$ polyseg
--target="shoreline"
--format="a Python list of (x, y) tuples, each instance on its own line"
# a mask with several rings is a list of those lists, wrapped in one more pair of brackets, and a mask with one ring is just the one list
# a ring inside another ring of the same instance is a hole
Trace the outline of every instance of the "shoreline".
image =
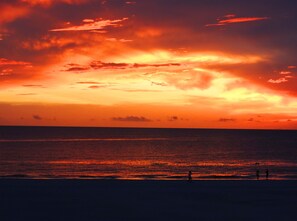
[[(174, 176), (156, 175), (146, 175), (140, 176), (140, 175), (121, 177), (116, 175), (104, 176), (76, 176), (78, 177), (72, 176), (32, 176), (20, 174), (18, 175), (14, 175), (0, 176), (0, 180), (98, 180), (107, 181), (111, 180), (120, 181), (187, 181), (189, 177), (185, 176), (180, 176), (172, 175)], [(297, 181), (297, 176), (272, 176), (268, 178), (261, 177), (257, 180), (256, 176), (252, 175), (244, 176), (229, 175), (223, 176), (210, 175), (208, 176), (196, 176), (192, 177), (192, 181)]]
[(0, 196), (1, 220), (27, 220), (31, 221), (38, 220), (84, 220), (91, 221), (142, 220), (208, 220), (263, 220), (276, 221), (283, 220), (290, 221), (297, 220), (296, 208), (297, 202), (297, 181), (291, 180), (258, 181), (254, 180), (194, 180), (190, 182), (183, 180), (170, 181), (166, 180), (122, 180), (52, 179), (41, 180), (23, 179), (0, 179)]

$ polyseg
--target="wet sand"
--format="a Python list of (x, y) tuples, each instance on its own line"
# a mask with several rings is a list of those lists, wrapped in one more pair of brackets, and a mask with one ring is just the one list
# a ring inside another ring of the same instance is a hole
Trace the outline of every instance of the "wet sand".
[(297, 181), (231, 181), (194, 181), (190, 183), (186, 181), (134, 181), (112, 180), (37, 180), (15, 179), (0, 179), (0, 221), (26, 220), (31, 221), (36, 220), (40, 221), (55, 220), (80, 220), (89, 221), (150, 220), (154, 221), (163, 220), (229, 220), (243, 221), (244, 220), (297, 221)]

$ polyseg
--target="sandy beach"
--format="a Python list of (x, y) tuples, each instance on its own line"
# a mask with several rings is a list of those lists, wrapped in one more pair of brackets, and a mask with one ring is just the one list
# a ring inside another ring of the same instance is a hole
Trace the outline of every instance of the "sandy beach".
[(109, 180), (41, 180), (1, 179), (0, 184), (0, 208), (2, 221), (27, 220), (31, 221), (62, 220), (110, 221), (121, 220), (237, 220), (286, 220), (297, 220), (296, 206), (297, 202), (297, 181), (194, 181), (190, 183), (186, 181), (131, 181)]

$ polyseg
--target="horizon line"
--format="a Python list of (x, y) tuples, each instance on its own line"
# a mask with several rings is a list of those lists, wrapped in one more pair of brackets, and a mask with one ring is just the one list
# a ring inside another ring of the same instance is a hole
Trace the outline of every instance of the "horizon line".
[(0, 127), (39, 127), (46, 128), (44, 127), (57, 128), (97, 128), (116, 129), (180, 129), (187, 130), (185, 129), (192, 130), (248, 130), (277, 131), (297, 131), (297, 129), (281, 128), (222, 128), (208, 127), (210, 128), (202, 127), (145, 127), (121, 126), (85, 126), (61, 125), (0, 125)]

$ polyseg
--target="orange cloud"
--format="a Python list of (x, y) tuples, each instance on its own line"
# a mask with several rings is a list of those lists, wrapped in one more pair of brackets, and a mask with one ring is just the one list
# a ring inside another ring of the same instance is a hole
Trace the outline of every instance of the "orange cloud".
[(141, 28), (136, 32), (136, 36), (143, 38), (150, 37), (156, 37), (161, 35), (162, 34), (162, 30), (158, 29), (159, 28), (147, 27), (143, 27), (145, 28)]
[(9, 78), (13, 78), (16, 71), (18, 72), (18, 71), (32, 68), (32, 67), (31, 63), (20, 61), (11, 60), (3, 58), (0, 58), (0, 84), (3, 80), (7, 81)]
[(185, 90), (193, 89), (197, 88), (202, 89), (206, 89), (210, 87), (211, 83), (214, 78), (211, 74), (204, 72), (193, 72), (189, 73), (180, 73), (176, 75), (170, 74), (167, 75), (166, 79), (165, 79), (168, 85), (172, 85), (180, 89)]
[(27, 84), (32, 84), (33, 79), (37, 79), (46, 78), (39, 72), (41, 71), (40, 67), (36, 67), (31, 64), (33, 63), (22, 61), (12, 60), (4, 58), (0, 58), (0, 83), (1, 87), (19, 86), (21, 84), (27, 82), (31, 82)]
[(125, 43), (126, 42), (131, 42), (134, 40), (126, 39), (121, 38), (123, 39), (111, 38), (106, 38), (106, 41), (117, 42), (117, 41)]
[(101, 20), (96, 21), (89, 19), (85, 19), (83, 20), (84, 24), (78, 26), (74, 26), (62, 28), (55, 29), (49, 30), (53, 32), (73, 31), (87, 31), (98, 30), (102, 30), (107, 27), (119, 27), (123, 21), (127, 20), (129, 18), (121, 18), (123, 19), (109, 20), (110, 19), (105, 20), (101, 19)]
[(222, 26), (235, 23), (240, 23), (251, 22), (265, 20), (271, 19), (268, 17), (237, 17), (236, 19), (235, 15), (227, 15), (221, 20), (222, 19), (218, 19), (218, 22), (214, 24), (208, 24), (206, 25), (207, 27), (212, 26)]
[(0, 76), (8, 76), (12, 74), (13, 70), (9, 68), (7, 69), (3, 69), (1, 70), (0, 68)]
[(78, 84), (102, 84), (100, 82), (88, 81), (85, 81), (81, 82), (75, 82)]
[(6, 5), (0, 5), (1, 16), (0, 17), (0, 24), (3, 23), (11, 22), (15, 20), (28, 14), (29, 13), (29, 9), (25, 7), (18, 6)]
[(69, 46), (73, 46), (78, 43), (77, 42), (75, 39), (71, 38), (64, 38), (53, 36), (51, 36), (47, 35), (37, 40), (30, 40), (22, 42), (22, 48), (30, 50), (42, 50), (54, 48), (61, 48)]
[(42, 88), (45, 86), (41, 85), (30, 84), (26, 85), (22, 85), (23, 87), (27, 87), (38, 88)]
[(94, 89), (98, 89), (103, 87), (104, 86), (92, 85), (87, 88)]
[(9, 60), (4, 58), (0, 58), (0, 66), (9, 65), (29, 65), (31, 64), (27, 62), (19, 61)]
[(288, 81), (287, 78), (278, 78), (280, 79), (272, 80), (274, 79), (269, 79), (268, 81), (269, 83), (278, 84), (283, 83)]

